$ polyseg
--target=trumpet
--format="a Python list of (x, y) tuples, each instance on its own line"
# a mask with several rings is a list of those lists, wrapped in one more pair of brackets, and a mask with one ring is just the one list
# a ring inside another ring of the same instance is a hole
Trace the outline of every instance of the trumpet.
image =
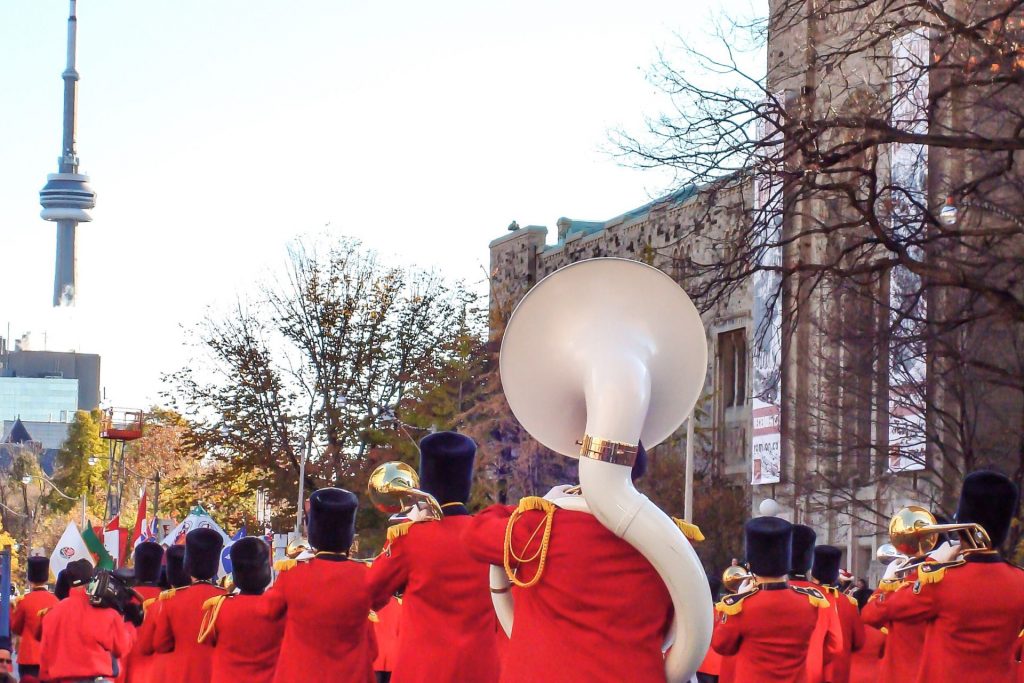
[(722, 584), (730, 593), (736, 593), (744, 581), (753, 580), (753, 575), (748, 572), (744, 567), (732, 565), (726, 568), (722, 576)]
[(929, 510), (912, 504), (900, 510), (890, 519), (889, 532), (891, 543), (897, 553), (912, 558), (923, 558), (938, 545), (939, 533), (954, 532), (960, 537), (961, 556), (991, 550), (992, 545), (988, 533), (981, 525), (974, 523), (950, 524), (938, 524), (934, 515)]
[(400, 461), (390, 461), (380, 465), (371, 472), (368, 484), (368, 495), (375, 508), (390, 515), (389, 522), (398, 523), (409, 521), (408, 513), (415, 507), (425, 511), (429, 519), (438, 520), (443, 519), (443, 512), (438, 502), (432, 495), (419, 489), (419, 476), (410, 465)]

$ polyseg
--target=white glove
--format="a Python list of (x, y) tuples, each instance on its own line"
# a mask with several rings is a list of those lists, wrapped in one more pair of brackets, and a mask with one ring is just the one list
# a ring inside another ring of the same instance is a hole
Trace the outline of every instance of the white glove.
[(945, 542), (928, 554), (930, 559), (940, 563), (953, 561), (959, 555), (961, 548), (960, 543)]
[(567, 490), (574, 487), (574, 485), (562, 484), (564, 485), (557, 485), (551, 488), (543, 497), (546, 500), (552, 502), (570, 495), (566, 493)]
[(416, 504), (404, 515), (412, 522), (420, 522), (431, 518), (427, 509)]
[(753, 579), (745, 579), (740, 585), (737, 590), (737, 594), (741, 594), (746, 592), (752, 589), (754, 584)]
[(901, 580), (902, 578), (899, 574), (902, 569), (906, 566), (908, 560), (895, 560), (889, 563), (882, 577), (882, 581), (889, 582), (893, 582)]

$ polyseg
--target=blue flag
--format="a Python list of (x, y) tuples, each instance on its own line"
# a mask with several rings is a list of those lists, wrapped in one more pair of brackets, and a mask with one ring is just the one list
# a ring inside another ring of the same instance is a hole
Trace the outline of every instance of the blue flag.
[(240, 530), (230, 537), (230, 543), (226, 544), (222, 552), (221, 563), (224, 574), (228, 574), (232, 572), (232, 564), (230, 558), (230, 547), (235, 542), (246, 536), (246, 527), (243, 526)]

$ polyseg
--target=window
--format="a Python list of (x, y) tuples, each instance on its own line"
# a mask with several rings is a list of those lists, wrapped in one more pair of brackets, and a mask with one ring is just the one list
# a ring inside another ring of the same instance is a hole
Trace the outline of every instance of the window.
[(744, 329), (737, 329), (718, 334), (718, 388), (722, 401), (723, 408), (731, 408), (745, 405), (747, 396), (746, 382), (747, 372), (747, 346)]

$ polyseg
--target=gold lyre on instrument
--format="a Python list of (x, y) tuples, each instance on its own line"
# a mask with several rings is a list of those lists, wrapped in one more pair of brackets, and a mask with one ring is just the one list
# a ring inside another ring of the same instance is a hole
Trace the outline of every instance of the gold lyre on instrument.
[(736, 593), (744, 581), (753, 580), (753, 575), (748, 572), (743, 566), (733, 565), (726, 568), (722, 575), (722, 585), (731, 593)]
[(410, 465), (400, 461), (390, 461), (380, 465), (371, 473), (368, 484), (368, 495), (375, 508), (382, 512), (393, 515), (388, 519), (392, 524), (409, 521), (408, 513), (414, 508), (418, 508), (426, 513), (427, 518), (435, 520), (443, 519), (443, 513), (437, 500), (430, 494), (419, 489), (419, 476)]
[(960, 537), (961, 555), (987, 551), (991, 550), (992, 545), (988, 533), (981, 525), (974, 523), (940, 524), (929, 510), (912, 504), (900, 510), (890, 519), (889, 530), (891, 542), (897, 552), (912, 557), (921, 557), (932, 551), (938, 543), (940, 533), (954, 532)]

